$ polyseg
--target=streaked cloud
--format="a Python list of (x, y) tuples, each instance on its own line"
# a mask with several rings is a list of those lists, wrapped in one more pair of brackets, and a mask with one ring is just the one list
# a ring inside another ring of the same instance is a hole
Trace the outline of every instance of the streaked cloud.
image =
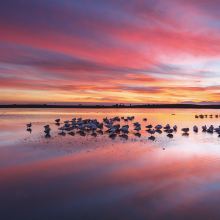
[(86, 0), (78, 1), (58, 0), (54, 1), (48, 0), (22, 0), (11, 0), (0, 3), (0, 89), (1, 95), (0, 102), (94, 102), (124, 102), (128, 103), (179, 102), (191, 101), (196, 102), (208, 101), (212, 102), (218, 101), (220, 92), (219, 84), (220, 72), (220, 29), (219, 12), (220, 6), (219, 1), (195, 0), (190, 1), (176, 0), (163, 1), (159, 0), (130, 1), (120, 0), (103, 1), (97, 0), (92, 1)]

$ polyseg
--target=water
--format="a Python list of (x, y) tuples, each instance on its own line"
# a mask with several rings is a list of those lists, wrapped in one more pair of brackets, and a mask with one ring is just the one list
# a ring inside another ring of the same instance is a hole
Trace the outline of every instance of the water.
[[(1, 219), (84, 219), (118, 219), (122, 220), (139, 219), (220, 219), (219, 209), (220, 197), (220, 139), (217, 134), (210, 134), (201, 132), (202, 124), (220, 126), (220, 118), (195, 119), (194, 114), (220, 114), (220, 110), (155, 109), (7, 109), (0, 109), (0, 211)], [(64, 137), (58, 135), (57, 126), (53, 123), (55, 118), (60, 118), (64, 120), (74, 117), (91, 118), (96, 118), (100, 120), (105, 117), (124, 116), (130, 116), (135, 115), (135, 121), (141, 122), (143, 128), (148, 124), (177, 125), (179, 129), (170, 140), (165, 133), (156, 135), (156, 141), (147, 140), (148, 135), (142, 128), (141, 137), (137, 137), (131, 132), (127, 140), (118, 137), (114, 140), (110, 139), (106, 134), (95, 137), (90, 136), (82, 137), (78, 135), (72, 136), (68, 135)], [(48, 139), (44, 138), (43, 127), (46, 123), (52, 126), (52, 137)], [(190, 127), (190, 133), (188, 137), (183, 137), (179, 128)], [(33, 122), (32, 133), (27, 132), (25, 124)], [(197, 134), (192, 132), (192, 127), (195, 123), (201, 130)], [(147, 122), (141, 121), (145, 117), (149, 118)]]

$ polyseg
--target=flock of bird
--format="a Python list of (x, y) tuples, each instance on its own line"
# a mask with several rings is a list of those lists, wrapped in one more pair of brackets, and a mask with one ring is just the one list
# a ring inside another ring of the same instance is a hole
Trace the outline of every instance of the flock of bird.
[(201, 114), (199, 115), (195, 115), (195, 118), (198, 118), (196, 119), (201, 118), (199, 119), (208, 118), (220, 118), (220, 115), (216, 114), (216, 115), (211, 114), (209, 115), (205, 114)]
[[(85, 136), (88, 134), (95, 137), (99, 134), (101, 135), (105, 133), (111, 138), (114, 139), (118, 136), (125, 139), (128, 139), (128, 134), (132, 132), (136, 137), (141, 137), (142, 125), (138, 122), (134, 122), (135, 116), (121, 117), (116, 116), (111, 118), (105, 118), (100, 122), (96, 119), (90, 119), (74, 118), (71, 120), (67, 120), (62, 123), (60, 119), (56, 119), (54, 124), (58, 126), (59, 133), (57, 134), (64, 136), (68, 134), (72, 136), (78, 134), (81, 136)], [(154, 141), (156, 138), (155, 133), (162, 134), (160, 133), (165, 132), (168, 138), (173, 138), (175, 133), (178, 129), (177, 125), (172, 126), (168, 124), (165, 127), (159, 124), (155, 126), (147, 124), (144, 129), (149, 135), (148, 139)], [(213, 125), (209, 126), (205, 125), (201, 127), (202, 132), (212, 133), (216, 132), (220, 138), (220, 126), (215, 129)], [(51, 130), (50, 125), (45, 125), (44, 128), (45, 137), (47, 138), (51, 137)], [(186, 127), (181, 129), (183, 136), (188, 136), (190, 129)], [(32, 128), (32, 123), (30, 123), (26, 125), (28, 130), (31, 134)], [(199, 129), (195, 124), (192, 129), (195, 133), (199, 133)], [(147, 118), (143, 118), (143, 122), (147, 122)], [(121, 126), (121, 122), (127, 123)], [(196, 118), (201, 116), (195, 115)]]

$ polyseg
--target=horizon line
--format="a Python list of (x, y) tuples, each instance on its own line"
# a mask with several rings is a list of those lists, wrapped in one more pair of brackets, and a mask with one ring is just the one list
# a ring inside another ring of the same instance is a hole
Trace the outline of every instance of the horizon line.
[(161, 104), (156, 104), (158, 103), (152, 104), (109, 104), (109, 105), (97, 103), (98, 104), (0, 104), (0, 108), (194, 108), (203, 109), (201, 108), (208, 109), (220, 109), (220, 103), (218, 104), (203, 104), (189, 103)]

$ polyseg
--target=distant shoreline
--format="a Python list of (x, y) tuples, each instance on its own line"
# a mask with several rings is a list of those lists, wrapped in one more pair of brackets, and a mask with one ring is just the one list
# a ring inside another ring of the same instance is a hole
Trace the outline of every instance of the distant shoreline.
[(193, 109), (220, 109), (220, 105), (206, 105), (186, 104), (154, 104), (134, 105), (97, 105), (72, 105), (62, 105), (42, 104), (6, 104), (4, 105), (0, 105), (0, 108), (90, 108), (99, 109), (118, 108), (163, 108), (175, 108), (182, 109), (180, 108)]

